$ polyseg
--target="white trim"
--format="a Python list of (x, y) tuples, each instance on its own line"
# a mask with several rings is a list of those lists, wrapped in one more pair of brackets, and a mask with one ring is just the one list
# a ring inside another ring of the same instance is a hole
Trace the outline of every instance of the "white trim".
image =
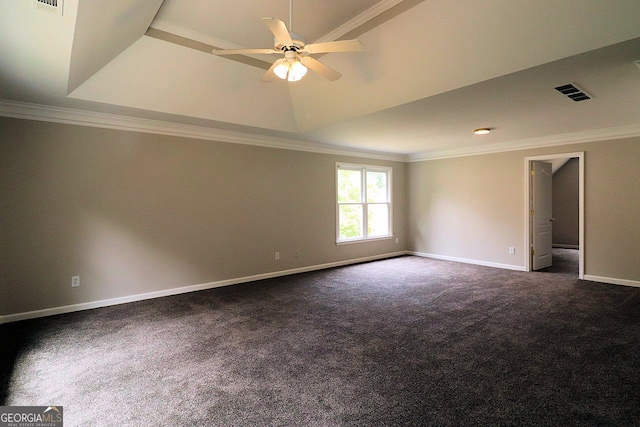
[(157, 120), (146, 119), (60, 107), (4, 100), (0, 99), (0, 116), (57, 123), (166, 135), (197, 139), (317, 153), (324, 154), (341, 155), (381, 160), (404, 162), (413, 162), (496, 153), (557, 146), (606, 140), (619, 139), (640, 136), (640, 125), (632, 125), (531, 139), (452, 150), (443, 150), (426, 153), (404, 154), (348, 148), (335, 145), (317, 143), (301, 140), (273, 137), (236, 131), (231, 131), (202, 126), (187, 125)]
[[(401, 251), (397, 252), (378, 255), (305, 267), (231, 279), (146, 293), (76, 304), (31, 311), (0, 316), (0, 324), (67, 313), (80, 311), (169, 296), (233, 285), (319, 270), (384, 259), (407, 255), (492, 267), (518, 271), (526, 271), (522, 266), (496, 263), (413, 251)], [(613, 278), (590, 275), (585, 275), (583, 280), (625, 286), (640, 287), (640, 281)]]
[(458, 149), (444, 150), (422, 153), (409, 154), (407, 162), (413, 162), (424, 161), (496, 153), (529, 149), (543, 148), (590, 142), (606, 140), (620, 139), (640, 136), (640, 124), (631, 125), (585, 131), (521, 140), (479, 146), (467, 147)]
[(525, 271), (532, 271), (532, 265), (530, 253), (531, 244), (530, 197), (531, 174), (530, 173), (532, 161), (539, 161), (569, 158), (579, 158), (579, 241), (578, 247), (579, 253), (579, 271), (578, 278), (583, 280), (585, 268), (585, 234), (584, 230), (585, 206), (585, 177), (584, 152), (574, 152), (572, 153), (562, 153), (525, 157), (524, 162), (525, 185), (524, 194), (525, 207), (524, 211), (525, 223), (525, 234), (524, 239), (525, 243), (523, 252), (525, 255)]
[[(195, 31), (163, 20), (155, 19), (150, 26), (151, 28), (185, 38), (209, 45), (213, 49), (246, 49), (247, 47)], [(252, 54), (247, 56), (265, 62), (265, 55)], [(264, 62), (268, 65), (271, 63)]]
[(590, 281), (598, 282), (617, 285), (635, 287), (640, 287), (640, 281), (631, 280), (627, 279), (622, 279), (606, 277), (591, 275), (585, 275), (583, 280)]
[(0, 316), (0, 324), (79, 311), (157, 298), (187, 293), (238, 284), (273, 278), (354, 264), (406, 255), (406, 250), (397, 252), (341, 261), (333, 262), (298, 268), (267, 273), (188, 286), (120, 297), (50, 308)]
[(163, 20), (158, 19), (154, 19), (150, 26), (152, 28), (179, 36), (206, 44), (219, 49), (243, 49), (247, 47), (240, 45), (228, 41), (210, 36)]
[(407, 251), (407, 255), (413, 255), (421, 257), (457, 262), (476, 265), (505, 269), (519, 271), (525, 271), (525, 268), (523, 266), (508, 264), (504, 264), (498, 263), (479, 260), (462, 258), (442, 255), (427, 253), (411, 251)]
[(255, 134), (233, 131), (147, 119), (129, 117), (104, 113), (86, 111), (54, 106), (49, 106), (11, 101), (0, 100), (0, 116), (15, 118), (93, 127), (157, 134), (222, 142), (325, 154), (351, 156), (363, 158), (402, 162), (406, 161), (406, 155), (354, 149), (293, 139), (273, 137)]
[[(336, 162), (335, 167), (335, 190), (336, 212), (336, 245), (350, 244), (389, 239), (393, 239), (393, 183), (392, 174), (393, 168), (390, 166), (381, 166)], [(367, 237), (368, 223), (368, 205), (377, 203), (370, 203), (366, 201), (367, 194), (366, 192), (367, 184), (366, 179), (368, 171), (385, 173), (387, 177), (387, 192), (388, 218), (388, 235), (376, 236)], [(363, 209), (363, 218), (362, 231), (363, 237), (348, 239), (340, 239), (340, 205), (361, 205)], [(339, 173), (340, 169), (356, 171), (361, 172), (361, 196), (362, 200), (358, 202), (341, 203), (338, 201), (339, 193)]]
[(394, 239), (392, 238), (394, 238), (393, 234), (388, 236), (372, 237), (365, 238), (361, 238), (345, 240), (339, 240), (335, 242), (337, 246), (353, 244), (367, 242), (371, 242)]
[(382, 0), (373, 6), (357, 16), (314, 42), (314, 43), (327, 42), (333, 41), (354, 30), (380, 15), (403, 1), (404, 0)]

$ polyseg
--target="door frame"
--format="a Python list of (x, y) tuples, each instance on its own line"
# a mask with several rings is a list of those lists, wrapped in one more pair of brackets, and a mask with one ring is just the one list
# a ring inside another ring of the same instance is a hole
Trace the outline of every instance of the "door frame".
[(530, 217), (531, 207), (531, 162), (560, 159), (578, 158), (579, 164), (579, 262), (579, 270), (578, 279), (584, 279), (584, 258), (585, 254), (584, 239), (584, 168), (584, 152), (573, 152), (571, 153), (563, 153), (524, 157), (525, 187), (525, 203), (524, 216), (525, 244), (523, 253), (525, 254), (525, 271), (532, 271), (531, 249), (532, 239), (532, 229)]

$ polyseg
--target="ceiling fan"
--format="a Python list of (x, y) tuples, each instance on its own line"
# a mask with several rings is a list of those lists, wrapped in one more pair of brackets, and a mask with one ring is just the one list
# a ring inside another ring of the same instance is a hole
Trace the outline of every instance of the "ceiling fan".
[[(276, 60), (263, 76), (260, 82), (271, 82), (278, 78), (290, 81), (298, 81), (304, 76), (309, 68), (331, 81), (339, 79), (341, 74), (311, 56), (312, 54), (341, 52), (360, 51), (364, 48), (359, 40), (345, 40), (307, 44), (303, 36), (289, 31), (283, 21), (266, 16), (263, 20), (274, 36), (274, 48), (242, 49), (216, 49), (211, 52), (215, 55), (239, 55), (262, 54), (283, 54), (282, 58)], [(292, 28), (291, 22), (292, 16), (292, 0), (290, 0), (290, 11), (289, 28)]]

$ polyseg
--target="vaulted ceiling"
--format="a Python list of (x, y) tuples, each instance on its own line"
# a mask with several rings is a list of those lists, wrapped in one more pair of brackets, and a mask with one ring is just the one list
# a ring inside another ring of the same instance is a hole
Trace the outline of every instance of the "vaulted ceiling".
[[(34, 105), (94, 112), (180, 124), (293, 142), (301, 146), (317, 144), (412, 156), (416, 158), (517, 146), (536, 142), (570, 140), (570, 136), (587, 139), (596, 135), (616, 137), (640, 133), (640, 50), (640, 3), (636, 0), (336, 0), (294, 0), (292, 12), (288, 0), (243, 1), (213, 0), (113, 0), (106, 2), (63, 0), (62, 13), (39, 7), (37, 0), (0, 1), (0, 111), (7, 115), (18, 106)], [(279, 17), (310, 42), (357, 38), (365, 46), (362, 52), (334, 53), (316, 56), (343, 76), (333, 83), (310, 71), (300, 82), (260, 83), (260, 79), (275, 58), (268, 55), (249, 57), (220, 57), (210, 54), (212, 48), (273, 47), (273, 37), (260, 18)], [(591, 100), (574, 102), (553, 88), (574, 82), (592, 95)], [(480, 137), (471, 132), (477, 127), (493, 127), (493, 133)]]

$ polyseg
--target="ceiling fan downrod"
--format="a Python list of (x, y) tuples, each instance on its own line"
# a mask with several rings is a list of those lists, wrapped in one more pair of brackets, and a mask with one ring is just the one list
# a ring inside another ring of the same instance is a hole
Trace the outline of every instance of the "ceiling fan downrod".
[(290, 0), (290, 6), (289, 23), (289, 32), (293, 32), (292, 21), (292, 10), (293, 0)]

